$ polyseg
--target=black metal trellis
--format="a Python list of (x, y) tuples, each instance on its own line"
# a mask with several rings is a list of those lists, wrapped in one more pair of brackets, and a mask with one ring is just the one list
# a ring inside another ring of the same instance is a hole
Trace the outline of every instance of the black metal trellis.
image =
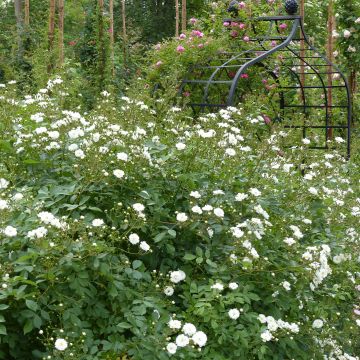
[[(302, 137), (305, 138), (309, 132), (315, 132), (320, 139), (320, 145), (313, 146), (314, 149), (328, 149), (330, 140), (335, 132), (347, 142), (347, 156), (350, 157), (351, 141), (351, 107), (350, 92), (347, 79), (337, 66), (323, 56), (313, 47), (306, 34), (304, 28), (302, 16), (275, 16), (273, 17), (262, 17), (251, 20), (251, 26), (255, 36), (248, 39), (248, 43), (255, 45), (249, 49), (239, 52), (225, 52), (219, 53), (206, 64), (193, 66), (187, 77), (183, 80), (179, 90), (179, 94), (187, 93), (190, 98), (189, 106), (197, 113), (208, 111), (213, 112), (222, 108), (233, 106), (242, 101), (239, 91), (239, 85), (246, 71), (254, 65), (261, 66), (280, 84), (279, 79), (285, 77), (291, 80), (294, 84), (283, 86), (279, 85), (279, 115), (286, 128), (298, 129), (302, 131)], [(279, 22), (288, 22), (290, 31), (286, 36), (279, 26)], [(282, 56), (275, 70), (270, 61), (274, 54)], [(301, 123), (293, 123), (290, 119), (300, 112), (304, 115)], [(333, 103), (329, 103), (329, 91), (339, 91)], [(295, 92), (300, 95), (291, 97), (292, 103), (287, 102), (287, 92)], [(264, 35), (259, 33), (258, 29), (265, 24), (267, 28)], [(334, 80), (331, 85), (327, 85), (329, 73), (333, 76)], [(238, 19), (224, 19), (229, 23), (241, 21)], [(302, 77), (306, 79), (305, 84), (301, 81)], [(274, 41), (279, 42), (274, 45)]]

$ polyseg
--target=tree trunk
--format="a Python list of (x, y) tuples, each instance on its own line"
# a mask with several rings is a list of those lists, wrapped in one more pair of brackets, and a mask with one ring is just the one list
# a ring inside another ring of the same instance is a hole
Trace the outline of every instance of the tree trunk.
[(99, 85), (99, 89), (102, 90), (104, 86), (105, 78), (106, 55), (105, 47), (104, 30), (104, 0), (98, 0), (98, 40), (99, 48), (98, 46), (99, 58), (98, 65)]
[(30, 24), (30, 0), (25, 0), (24, 6), (25, 16), (25, 20), (24, 22), (26, 27), (28, 27)]
[[(334, 60), (334, 38), (332, 35), (335, 28), (335, 24), (334, 7), (333, 0), (329, 0), (328, 11), (328, 17), (327, 28), (328, 32), (327, 47), (327, 57), (333, 64)], [(333, 67), (329, 65), (328, 70), (328, 76), (327, 74), (328, 82), (328, 90), (327, 94), (328, 98), (328, 115), (329, 119), (328, 120), (330, 126), (332, 123), (332, 116), (333, 94), (332, 88), (333, 82), (333, 77), (332, 75)], [(327, 139), (331, 140), (333, 137), (333, 129), (328, 129), (327, 135)]]
[(126, 18), (126, 7), (125, 0), (122, 0), (122, 14), (123, 32), (123, 48), (124, 64), (126, 68), (127, 49), (127, 37)]
[(114, 2), (113, 0), (109, 0), (109, 7), (110, 23), (110, 27), (109, 31), (110, 35), (110, 48), (111, 66), (111, 71), (113, 78), (115, 75), (115, 60), (114, 41)]
[(179, 37), (179, 0), (175, 0), (175, 10), (176, 18), (175, 16), (176, 23), (175, 36), (178, 37)]
[(182, 0), (182, 31), (185, 32), (187, 27), (187, 10), (186, 6), (187, 8), (186, 0)]
[(50, 59), (49, 58), (49, 63), (47, 69), (49, 74), (52, 70), (53, 68), (52, 51), (53, 53), (54, 44), (55, 24), (55, 0), (50, 0), (49, 5), (49, 14), (48, 35), (48, 47)]
[(23, 43), (23, 35), (24, 27), (22, 13), (22, 7), (21, 0), (14, 0), (14, 5), (16, 21), (17, 35), (17, 48), (18, 46), (17, 52), (18, 60), (21, 60), (23, 57), (24, 48)]
[(58, 0), (59, 21), (59, 65), (62, 66), (64, 62), (64, 0)]

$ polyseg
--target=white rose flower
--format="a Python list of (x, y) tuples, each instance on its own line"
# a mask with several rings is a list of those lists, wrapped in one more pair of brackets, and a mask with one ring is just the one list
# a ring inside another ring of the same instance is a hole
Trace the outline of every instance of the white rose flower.
[(201, 198), (201, 194), (197, 191), (192, 191), (190, 194), (190, 196), (195, 198), (197, 199)]
[(176, 353), (177, 349), (177, 345), (174, 343), (169, 343), (166, 348), (169, 354), (173, 354), (172, 355)]
[(192, 210), (191, 208), (192, 212), (199, 214), (202, 214), (203, 211), (202, 210), (199, 206), (194, 206), (193, 208), (192, 206)]
[(235, 196), (235, 200), (240, 202), (241, 201), (245, 200), (248, 196), (247, 194), (243, 193), (239, 193)]
[(195, 326), (191, 323), (185, 323), (183, 326), (182, 331), (183, 329), (184, 334), (191, 337), (192, 336), (197, 332), (195, 331), (197, 331)]
[(7, 226), (3, 231), (4, 235), (8, 237), (13, 237), (17, 236), (17, 229), (11, 226)]
[(128, 155), (126, 153), (122, 152), (121, 153), (117, 153), (117, 155), (116, 155), (118, 160), (124, 161), (127, 162), (128, 160)]
[(269, 330), (266, 330), (260, 335), (263, 342), (267, 342), (272, 340), (273, 338), (273, 336)]
[(181, 270), (177, 270), (179, 271), (174, 271), (170, 272), (170, 281), (174, 283), (178, 283), (186, 279), (186, 274)]
[(92, 226), (97, 227), (103, 226), (104, 225), (104, 221), (101, 219), (94, 219), (92, 222)]
[(13, 195), (12, 199), (15, 201), (19, 201), (23, 199), (24, 197), (25, 196), (21, 193), (17, 193)]
[(284, 281), (280, 284), (284, 287), (285, 290), (290, 291), (291, 289), (291, 285), (288, 281)]
[(173, 319), (171, 319), (168, 323), (169, 328), (176, 330), (181, 329), (182, 324), (181, 321)]
[(176, 217), (177, 221), (182, 222), (184, 222), (188, 220), (188, 216), (184, 213), (178, 213)]
[(236, 155), (236, 151), (235, 150), (231, 148), (227, 148), (225, 151), (226, 155), (231, 156), (231, 157)]
[(0, 210), (4, 210), (9, 208), (8, 202), (5, 200), (0, 199)]
[(235, 309), (230, 309), (228, 312), (228, 314), (230, 318), (230, 319), (235, 320), (237, 320), (238, 319), (240, 315), (240, 311), (238, 309), (234, 308)]
[(218, 217), (223, 218), (224, 216), (224, 211), (220, 208), (215, 208), (214, 211), (214, 215)]
[(312, 325), (312, 326), (314, 329), (318, 329), (322, 328), (324, 324), (323, 320), (319, 319), (315, 319)]
[(180, 347), (184, 347), (188, 345), (190, 340), (186, 335), (182, 334), (181, 334), (177, 336), (175, 341), (177, 346)]
[(193, 335), (192, 340), (194, 343), (200, 347), (201, 347), (205, 346), (207, 341), (207, 337), (205, 333), (201, 331), (198, 331)]
[(170, 286), (168, 286), (164, 288), (164, 294), (167, 296), (172, 296), (174, 293), (174, 288)]
[(68, 346), (68, 342), (64, 339), (60, 338), (55, 341), (55, 348), (60, 351), (65, 351)]
[(138, 212), (140, 212), (144, 211), (145, 208), (143, 204), (137, 203), (136, 203), (132, 205), (133, 209)]
[(186, 147), (187, 146), (183, 143), (178, 143), (174, 146), (176, 146), (177, 150), (182, 151), (180, 150), (184, 150)]
[(84, 152), (80, 149), (79, 149), (75, 151), (74, 154), (75, 156), (81, 159), (84, 159), (85, 157), (85, 156)]
[(253, 196), (257, 197), (261, 196), (262, 193), (256, 188), (251, 188), (249, 191)]
[(0, 189), (6, 189), (8, 187), (9, 183), (10, 182), (3, 178), (0, 178)]
[(318, 195), (318, 192), (316, 188), (312, 187), (311, 187), (307, 190), (313, 195)]
[(239, 286), (237, 283), (233, 282), (229, 283), (229, 288), (232, 290), (236, 290)]
[(224, 286), (220, 283), (216, 283), (210, 287), (212, 288), (210, 289), (214, 289), (217, 290), (222, 291), (224, 290)]
[(346, 29), (347, 30), (344, 30), (343, 34), (345, 38), (349, 38), (351, 36), (351, 32), (350, 31)]
[(120, 179), (124, 177), (125, 174), (124, 171), (117, 169), (113, 171), (114, 176)]
[(143, 240), (140, 244), (140, 247), (143, 251), (148, 252), (150, 250), (150, 246), (144, 241)]
[(138, 244), (140, 241), (140, 239), (138, 235), (134, 233), (133, 233), (129, 235), (129, 242), (134, 245)]

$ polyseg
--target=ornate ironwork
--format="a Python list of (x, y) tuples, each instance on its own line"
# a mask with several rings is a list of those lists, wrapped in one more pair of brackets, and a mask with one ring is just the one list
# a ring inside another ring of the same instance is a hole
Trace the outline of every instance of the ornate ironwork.
[[(349, 85), (346, 78), (339, 68), (316, 50), (305, 33), (303, 19), (299, 16), (276, 16), (274, 17), (262, 17), (250, 20), (253, 36), (246, 39), (247, 44), (253, 44), (247, 50), (230, 52), (220, 52), (205, 64), (198, 64), (194, 65), (180, 86), (179, 95), (186, 94), (189, 98), (189, 106), (197, 113), (208, 111), (213, 112), (222, 108), (236, 105), (244, 100), (244, 92), (242, 88), (243, 81), (247, 74), (253, 66), (260, 66), (262, 70), (273, 78), (276, 84), (278, 97), (278, 120), (283, 121), (285, 128), (301, 129), (303, 139), (311, 133), (319, 141), (311, 148), (320, 149), (329, 149), (329, 141), (335, 137), (342, 137), (347, 143), (347, 156), (350, 157), (351, 141), (351, 105)], [(238, 19), (225, 19), (229, 24), (242, 21)], [(332, 75), (333, 81), (329, 82), (328, 75)], [(284, 85), (283, 79), (287, 79), (289, 83)], [(251, 86), (251, 78), (248, 82)]]

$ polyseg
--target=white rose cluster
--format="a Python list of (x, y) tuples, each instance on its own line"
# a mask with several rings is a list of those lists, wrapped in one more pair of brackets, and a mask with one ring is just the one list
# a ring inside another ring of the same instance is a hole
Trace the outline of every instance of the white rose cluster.
[(175, 319), (171, 319), (168, 323), (169, 328), (174, 331), (182, 330), (182, 333), (178, 334), (173, 342), (169, 342), (166, 347), (167, 352), (171, 355), (175, 354), (179, 348), (184, 348), (192, 344), (201, 348), (205, 346), (207, 342), (207, 336), (203, 331), (198, 331), (195, 325), (191, 323), (186, 323), (185, 322), (183, 326), (180, 320)]

